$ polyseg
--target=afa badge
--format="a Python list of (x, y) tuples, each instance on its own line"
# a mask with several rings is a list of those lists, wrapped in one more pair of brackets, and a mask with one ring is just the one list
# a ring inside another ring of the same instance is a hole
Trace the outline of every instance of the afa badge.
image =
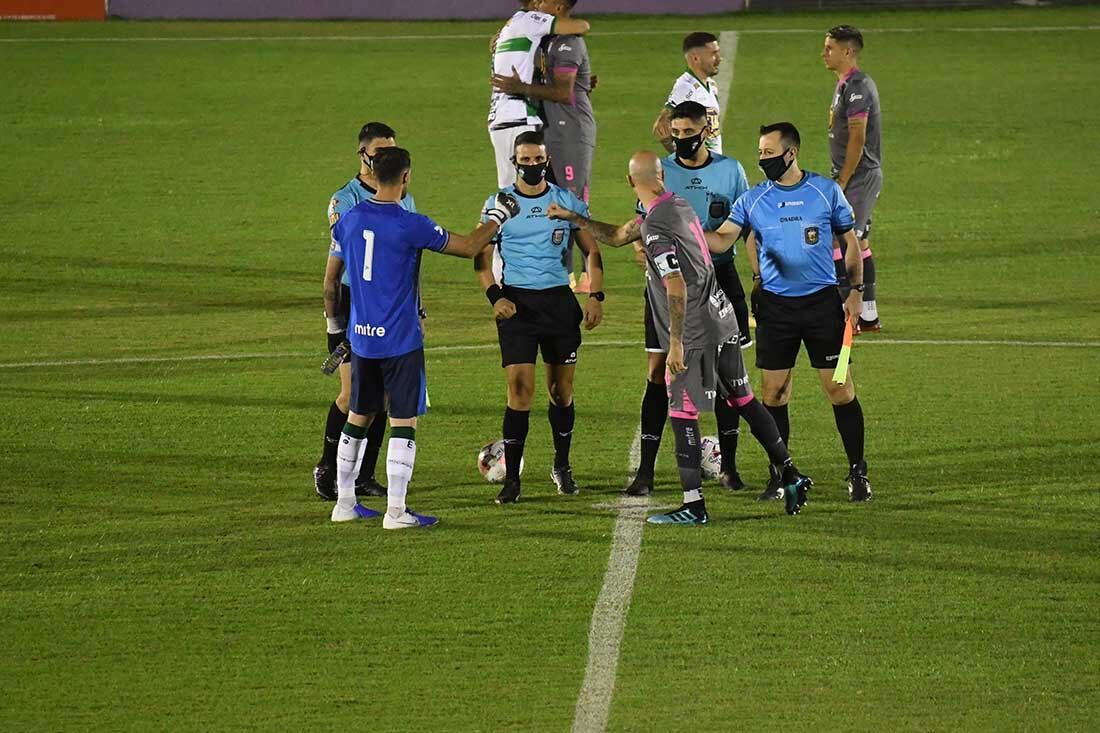
[(819, 231), (817, 227), (809, 227), (804, 230), (804, 240), (807, 245), (816, 245), (819, 241)]
[(565, 239), (565, 229), (554, 229), (552, 236), (552, 243), (557, 246), (562, 245)]

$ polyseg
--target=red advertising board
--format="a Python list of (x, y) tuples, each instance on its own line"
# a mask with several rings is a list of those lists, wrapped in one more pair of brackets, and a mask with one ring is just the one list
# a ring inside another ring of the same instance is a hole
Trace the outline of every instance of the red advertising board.
[(104, 20), (106, 15), (106, 0), (0, 0), (0, 20)]

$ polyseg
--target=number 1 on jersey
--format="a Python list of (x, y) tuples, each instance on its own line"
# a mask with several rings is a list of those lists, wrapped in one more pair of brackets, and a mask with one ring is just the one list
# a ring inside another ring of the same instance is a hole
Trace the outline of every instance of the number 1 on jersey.
[(368, 281), (372, 281), (372, 267), (373, 261), (375, 233), (370, 230), (363, 230), (363, 236), (365, 243), (364, 260), (362, 276), (363, 280)]

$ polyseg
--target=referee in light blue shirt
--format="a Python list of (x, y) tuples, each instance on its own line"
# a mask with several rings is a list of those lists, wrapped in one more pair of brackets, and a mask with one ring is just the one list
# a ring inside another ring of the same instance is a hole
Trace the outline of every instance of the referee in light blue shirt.
[[(833, 406), (837, 427), (847, 454), (849, 499), (855, 502), (869, 501), (872, 495), (864, 455), (864, 418), (850, 370), (845, 384), (836, 384), (832, 378), (842, 346), (845, 319), (858, 319), (862, 304), (862, 262), (853, 230), (853, 212), (840, 187), (832, 180), (800, 168), (797, 158), (800, 147), (800, 135), (792, 123), (782, 122), (760, 127), (759, 166), (768, 179), (737, 199), (727, 222), (716, 231), (729, 246), (742, 235), (747, 237), (754, 284), (753, 300), (757, 322), (756, 361), (762, 372), (762, 396), (788, 446), (790, 430), (788, 412), (793, 367), (804, 342), (812, 365), (818, 372), (822, 387)], [(847, 241), (846, 264), (852, 291), (844, 303), (839, 295), (832, 245), (834, 236)], [(780, 498), (774, 466), (773, 478), (761, 499)]]

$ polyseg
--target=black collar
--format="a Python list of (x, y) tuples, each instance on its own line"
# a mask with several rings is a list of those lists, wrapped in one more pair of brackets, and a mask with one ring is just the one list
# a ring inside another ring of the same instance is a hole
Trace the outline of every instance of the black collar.
[(513, 186), (516, 195), (525, 198), (532, 199), (536, 199), (540, 198), (544, 196), (550, 192), (550, 185), (547, 181), (546, 188), (542, 193), (536, 194), (525, 194), (520, 191), (517, 186)]
[(693, 166), (685, 165), (677, 156), (673, 156), (676, 163), (682, 168), (686, 170), (700, 170), (709, 166), (714, 160), (714, 156), (708, 151), (708, 155), (706, 161), (702, 164), (698, 166)]
[(375, 189), (365, 182), (364, 182), (360, 176), (362, 174), (357, 174), (356, 179), (360, 186), (370, 193), (372, 196), (377, 193), (377, 190)]

